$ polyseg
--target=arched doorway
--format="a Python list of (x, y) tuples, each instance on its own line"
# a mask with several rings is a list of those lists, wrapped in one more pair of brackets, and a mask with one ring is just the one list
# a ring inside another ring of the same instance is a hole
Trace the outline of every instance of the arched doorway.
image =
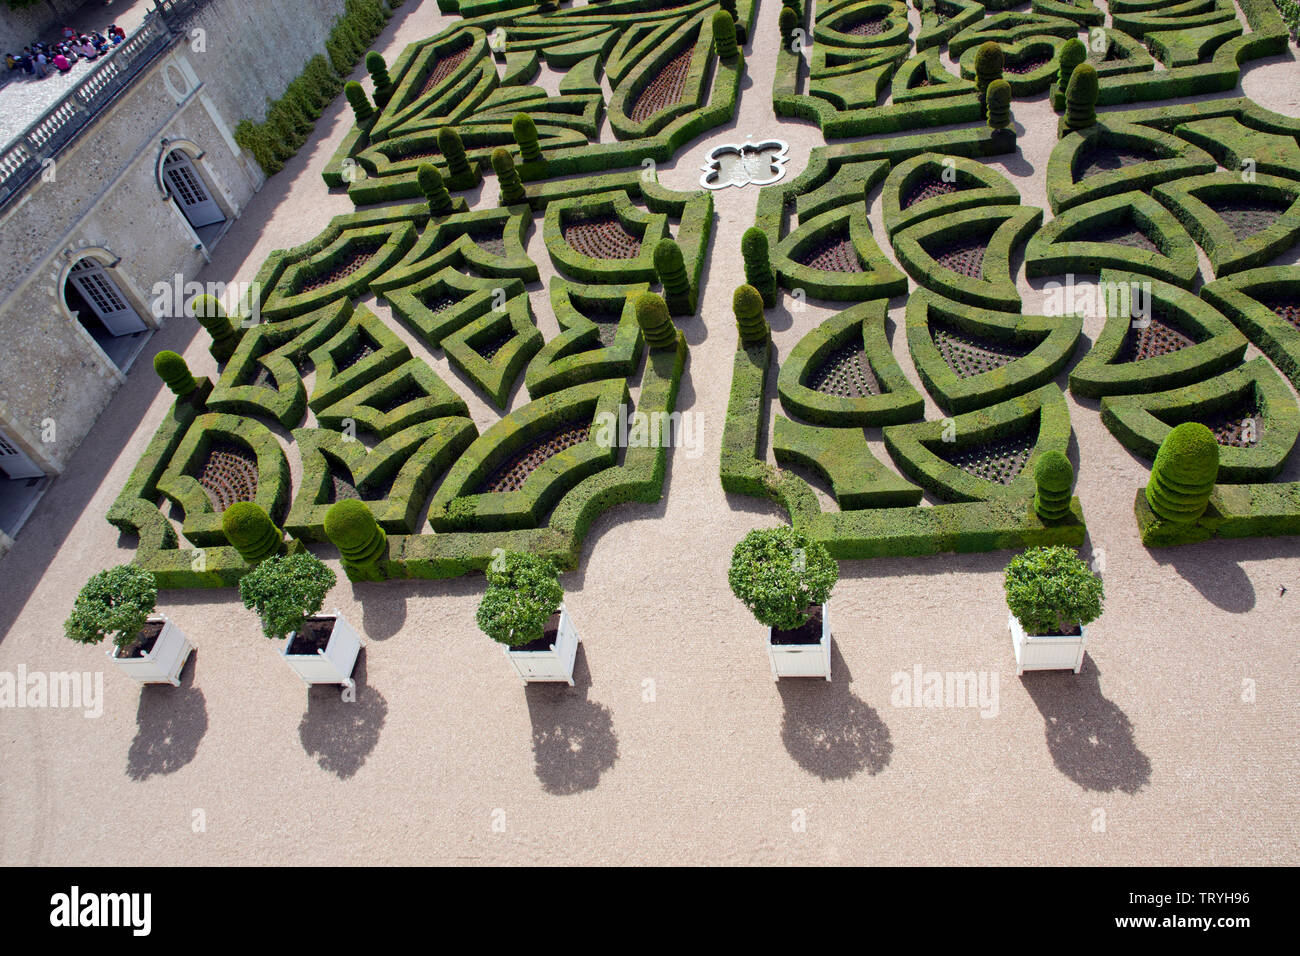
[(173, 148), (163, 157), (161, 177), (165, 190), (205, 247), (210, 249), (223, 232), (227, 223), (227, 216), (215, 198), (212, 190), (188, 153), (180, 148)]
[(111, 269), (92, 256), (84, 256), (70, 265), (63, 288), (64, 301), (71, 313), (117, 368), (124, 373), (141, 349), (152, 330), (114, 280)]

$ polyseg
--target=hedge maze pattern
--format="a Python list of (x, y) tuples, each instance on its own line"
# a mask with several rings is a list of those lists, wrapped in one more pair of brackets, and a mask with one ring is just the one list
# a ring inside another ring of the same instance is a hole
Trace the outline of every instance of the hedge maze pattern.
[[(257, 277), (257, 311), (207, 324), (235, 341), (216, 378), (174, 404), (108, 516), (112, 524), (139, 537), (136, 562), (154, 571), (162, 587), (231, 586), (250, 568), (222, 533), (221, 513), (235, 501), (254, 502), (285, 532), (289, 550), (330, 541), (325, 514), (339, 501), (361, 501), (387, 535), (381, 554), (345, 571), (359, 579), (455, 576), (486, 567), (498, 549), (535, 551), (571, 568), (594, 518), (622, 502), (659, 500), (666, 466), (668, 421), (686, 361), (686, 339), (674, 329), (647, 343), (631, 300), (647, 290), (663, 294), (676, 316), (694, 312), (714, 214), (708, 191), (680, 193), (659, 186), (642, 162), (669, 159), (681, 143), (733, 117), (744, 58), (721, 62), (714, 49), (711, 2), (645, 5), (621, 0), (560, 11), (494, 1), (462, 4), (461, 17), (439, 35), (409, 46), (387, 70), (390, 79), (322, 172), (326, 187), (345, 191), (355, 207), (306, 244), (271, 254)], [(523, 186), (496, 208), (463, 197), (494, 171), (493, 152), (505, 149)], [(539, 230), (556, 273), (545, 291), (560, 333), (546, 340), (533, 309), (541, 273), (525, 247)], [(652, 422), (624, 448), (600, 435), (603, 421)], [(470, 393), (500, 416), (490, 428), (478, 428), (466, 400)], [(452, 198), (426, 191), (417, 170), (429, 163)], [(558, 96), (533, 83), (543, 66), (563, 73)], [(443, 356), (457, 376), (444, 376), (418, 353)], [(520, 113), (531, 118), (537, 142), (520, 135)], [(754, 10), (747, 0), (738, 9), (742, 37)], [(655, 251), (666, 239), (677, 245), (669, 254)]]
[[(1078, 499), (1049, 488), (1066, 506), (1045, 518), (1035, 509), (1034, 463), (1047, 451), (1068, 449), (1072, 426), (1060, 381), (1077, 397), (1093, 402), (1110, 433), (1149, 463), (1175, 425), (1205, 423), (1220, 446), (1220, 467), (1208, 509), (1192, 524), (1161, 520), (1137, 488), (1134, 516), (1145, 544), (1161, 546), (1208, 538), (1300, 533), (1300, 483), (1276, 481), (1300, 433), (1300, 411), (1288, 382), (1300, 388), (1300, 266), (1274, 264), (1300, 243), (1300, 124), (1239, 97), (1143, 108), (1142, 103), (1234, 89), (1242, 62), (1284, 52), (1288, 34), (1272, 3), (1222, 0), (1162, 5), (1143, 0), (1112, 0), (1107, 4), (1037, 0), (1027, 9), (1004, 9), (1009, 4), (915, 0), (922, 28), (915, 37), (902, 2), (788, 2), (772, 100), (777, 114), (814, 121), (828, 140), (871, 137), (815, 149), (799, 177), (762, 190), (755, 226), (765, 234), (778, 284), (800, 296), (846, 304), (775, 363), (772, 344), (738, 344), (720, 469), (726, 490), (770, 499), (841, 559), (1082, 542), (1086, 531)], [(1015, 133), (983, 125), (978, 55), (986, 41), (997, 41), (1014, 99), (1044, 94), (1059, 114), (1068, 106), (1060, 69), (1062, 49), (1097, 68), (1099, 119), (1071, 133), (1063, 121), (1046, 173), (1049, 211), (1023, 205), (1015, 186), (981, 160), (1016, 151)], [(946, 418), (923, 421), (924, 402), (895, 359), (884, 325), (887, 309), (906, 295), (905, 342), (921, 384)], [(1013, 263), (1045, 290), (1072, 282), (1095, 289), (1095, 301), (1054, 309), (1022, 304)], [(1085, 313), (1105, 319), (1103, 333), (1077, 356)], [(873, 236), (867, 216), (877, 202), (886, 235)], [(808, 481), (814, 477), (828, 486), (832, 505)], [(768, 403), (768, 379), (776, 374), (776, 402)], [(886, 241), (904, 275), (880, 251)], [(945, 44), (956, 73), (939, 56)]]

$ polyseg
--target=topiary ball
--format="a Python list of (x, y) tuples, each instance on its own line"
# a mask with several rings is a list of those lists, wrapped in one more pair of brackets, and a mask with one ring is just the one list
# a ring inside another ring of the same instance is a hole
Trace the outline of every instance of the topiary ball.
[(260, 506), (252, 502), (237, 502), (226, 508), (222, 516), (222, 528), (228, 542), (248, 564), (256, 564), (280, 551), (283, 544), (283, 533)]
[(194, 392), (197, 387), (197, 382), (191, 373), (184, 358), (174, 351), (163, 350), (156, 355), (153, 362), (155, 371), (166, 385), (176, 396), (183, 398)]
[(636, 318), (647, 343), (651, 349), (661, 349), (675, 346), (677, 339), (677, 332), (671, 321), (669, 309), (663, 298), (652, 292), (641, 292), (634, 301), (634, 307)]
[(343, 499), (330, 506), (325, 515), (324, 526), (326, 536), (339, 550), (344, 562), (359, 565), (373, 564), (383, 553), (386, 547), (386, 533), (379, 525), (370, 508), (358, 499)]
[(1074, 480), (1073, 468), (1067, 456), (1062, 451), (1050, 450), (1040, 456), (1034, 470), (1036, 489), (1034, 508), (1039, 517), (1045, 521), (1061, 520), (1070, 514), (1071, 493)]
[(1213, 434), (1206, 425), (1188, 421), (1173, 428), (1158, 450), (1145, 493), (1146, 500), (1155, 514), (1166, 521), (1190, 523), (1196, 521), (1205, 511), (1217, 478), (1220, 461), (1220, 448)]

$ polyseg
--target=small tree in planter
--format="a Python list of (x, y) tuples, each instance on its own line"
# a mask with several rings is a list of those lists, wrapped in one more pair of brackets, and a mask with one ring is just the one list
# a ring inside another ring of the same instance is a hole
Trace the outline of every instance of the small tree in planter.
[(359, 635), (337, 611), (322, 616), (319, 612), (326, 596), (337, 580), (335, 573), (308, 551), (290, 555), (279, 555), (266, 559), (239, 581), (240, 593), (244, 606), (258, 614), (266, 638), (286, 641), (282, 656), (306, 683), (343, 684), (354, 687), (351, 676), (361, 644)]
[(153, 574), (135, 565), (120, 565), (93, 575), (80, 592), (64, 625), (66, 637), (79, 643), (96, 645), (111, 635), (114, 646), (109, 655), (121, 669), (142, 683), (159, 682), (179, 684), (179, 673), (193, 647), (183, 633), (162, 615), (154, 615), (157, 599), (157, 585)]
[(784, 676), (821, 676), (830, 681), (830, 633), (828, 599), (838, 577), (838, 566), (824, 545), (789, 527), (751, 531), (735, 548), (728, 578), (733, 593), (769, 631), (769, 654), (774, 680)]
[(564, 592), (552, 561), (527, 553), (508, 552), (494, 560), (486, 572), (488, 586), (476, 615), (478, 625), (489, 637), (505, 646), (506, 655), (523, 681), (564, 681), (573, 685), (573, 667), (579, 639), (563, 604)]
[(1077, 674), (1081, 668), (1086, 641), (1086, 626), (1101, 615), (1104, 595), (1102, 581), (1072, 548), (1063, 545), (1030, 549), (1015, 557), (1007, 567), (1004, 585), (1010, 614), (1009, 622), (1019, 673), (1029, 670), (1070, 668)]

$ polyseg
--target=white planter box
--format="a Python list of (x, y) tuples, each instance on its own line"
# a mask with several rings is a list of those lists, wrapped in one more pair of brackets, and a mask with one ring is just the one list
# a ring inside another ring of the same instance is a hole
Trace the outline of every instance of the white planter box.
[(163, 622), (163, 630), (148, 653), (144, 656), (131, 658), (119, 658), (116, 645), (107, 654), (119, 668), (140, 683), (169, 683), (174, 686), (179, 686), (179, 675), (193, 648), (186, 635), (172, 622), (163, 615), (152, 615), (148, 620), (154, 623)]
[(782, 677), (822, 677), (827, 681), (831, 681), (831, 630), (829, 622), (829, 602), (822, 604), (822, 633), (820, 641), (814, 644), (773, 644), (772, 639), (773, 629), (769, 628), (767, 643), (773, 679), (778, 680)]
[(1077, 674), (1081, 670), (1086, 644), (1087, 632), (1085, 627), (1081, 627), (1079, 636), (1038, 636), (1026, 635), (1019, 621), (1013, 614), (1009, 614), (1008, 625), (1011, 632), (1017, 667), (1017, 676), (1028, 670), (1050, 670), (1071, 669)]
[(520, 650), (506, 646), (504, 650), (507, 658), (524, 682), (567, 682), (570, 686), (574, 685), (573, 672), (577, 649), (580, 639), (565, 607), (561, 603), (559, 625), (555, 643), (545, 650)]
[(327, 646), (313, 654), (289, 654), (295, 635), (290, 635), (285, 641), (282, 657), (306, 684), (339, 684), (355, 689), (355, 684), (351, 677), (362, 642), (358, 634), (337, 610), (329, 614), (318, 614), (317, 618), (332, 618), (335, 624)]

